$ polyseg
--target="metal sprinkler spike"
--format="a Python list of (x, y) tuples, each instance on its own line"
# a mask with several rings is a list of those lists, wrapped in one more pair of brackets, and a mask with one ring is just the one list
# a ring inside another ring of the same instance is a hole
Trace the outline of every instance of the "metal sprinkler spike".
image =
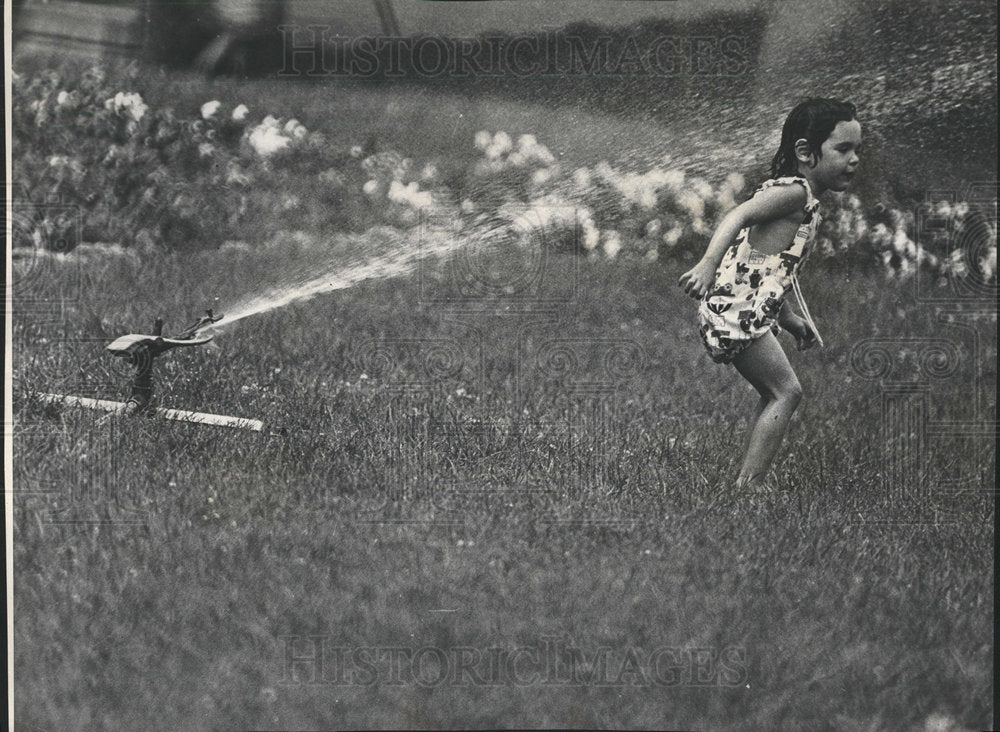
[(131, 391), (124, 410), (126, 415), (130, 416), (140, 413), (149, 407), (153, 393), (152, 372), (155, 359), (163, 353), (175, 347), (202, 345), (212, 340), (212, 336), (196, 338), (197, 332), (203, 327), (219, 321), (223, 316), (214, 316), (212, 310), (208, 309), (205, 315), (184, 331), (173, 338), (162, 337), (163, 319), (158, 317), (155, 321), (152, 335), (132, 334), (121, 336), (105, 348), (114, 355), (127, 359), (131, 365), (136, 366), (136, 372), (132, 382)]
[(116, 339), (105, 348), (114, 355), (125, 359), (136, 368), (128, 400), (123, 402), (68, 395), (38, 393), (38, 397), (45, 403), (84, 407), (127, 416), (134, 416), (148, 412), (168, 419), (195, 423), (246, 429), (259, 432), (264, 431), (264, 424), (259, 420), (190, 411), (151, 407), (153, 388), (153, 366), (156, 358), (172, 348), (204, 345), (213, 339), (212, 335), (198, 337), (198, 332), (203, 328), (221, 320), (223, 316), (215, 316), (210, 308), (205, 315), (174, 338), (162, 336), (163, 320), (156, 318), (151, 334), (127, 334)]

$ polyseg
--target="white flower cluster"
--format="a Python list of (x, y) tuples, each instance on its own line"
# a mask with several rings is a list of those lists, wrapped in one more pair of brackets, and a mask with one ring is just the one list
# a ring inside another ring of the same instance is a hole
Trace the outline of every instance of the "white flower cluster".
[(600, 247), (608, 258), (614, 258), (623, 248), (620, 232), (614, 229), (599, 229), (589, 208), (573, 201), (556, 192), (551, 192), (531, 201), (528, 205), (517, 202), (505, 203), (497, 212), (501, 220), (506, 220), (510, 229), (523, 241), (547, 239), (570, 241), (579, 236), (583, 249), (591, 253)]
[(432, 163), (426, 164), (419, 173), (419, 181), (412, 179), (414, 167), (412, 159), (403, 157), (396, 152), (391, 150), (369, 156), (362, 161), (361, 167), (370, 177), (362, 187), (363, 192), (371, 198), (377, 200), (383, 196), (390, 205), (389, 215), (399, 223), (408, 226), (417, 223), (419, 212), (428, 213), (438, 210), (438, 206), (432, 191), (421, 189), (421, 183), (432, 184), (437, 180), (439, 174), (436, 166)]
[[(815, 246), (817, 251), (823, 256), (828, 258), (846, 252), (869, 233), (869, 225), (862, 209), (860, 200), (855, 194), (831, 193), (830, 195), (834, 202), (833, 209), (830, 213), (823, 215)], [(888, 230), (883, 224), (883, 228), (877, 235), (883, 238)], [(900, 225), (905, 224), (900, 217)]]
[(68, 178), (78, 183), (83, 180), (86, 172), (82, 163), (78, 159), (68, 156), (58, 155), (54, 155), (49, 158), (48, 163), (51, 169), (52, 167), (56, 175), (63, 178)]
[[(868, 232), (870, 243), (880, 254), (888, 276), (905, 279), (915, 274), (919, 267), (926, 267), (936, 274), (965, 277), (971, 274), (970, 269), (975, 269), (977, 275), (988, 281), (996, 281), (996, 222), (995, 210), (979, 217), (976, 235), (966, 236), (972, 210), (968, 202), (939, 201), (922, 207), (920, 218), (915, 220), (914, 215), (894, 209), (887, 210), (888, 223), (878, 222)], [(909, 233), (916, 231), (919, 245)]]
[[(736, 206), (746, 184), (744, 176), (733, 172), (715, 188), (700, 177), (689, 178), (683, 170), (662, 165), (643, 171), (622, 171), (603, 161), (592, 167), (579, 167), (571, 175), (553, 180), (543, 196), (537, 189), (529, 194), (529, 203), (516, 200), (517, 193), (513, 189), (497, 213), (521, 239), (542, 237), (534, 235), (558, 233), (561, 237), (578, 236), (584, 250), (593, 253), (600, 251), (610, 260), (625, 251), (653, 261), (693, 234), (698, 247), (703, 247), (721, 216)], [(921, 229), (917, 246), (914, 232), (921, 227), (912, 214), (878, 205), (868, 217), (857, 195), (831, 193), (832, 201), (823, 207), (823, 217), (816, 244), (817, 251), (828, 257), (843, 256), (858, 245), (866, 245), (880, 254), (890, 276), (909, 277), (920, 267), (961, 276), (974, 272), (990, 280), (996, 277), (996, 235), (994, 223), (985, 246), (977, 239), (974, 255), (955, 248), (970, 211), (967, 203), (940, 203), (933, 206), (934, 217), (946, 221), (947, 236)], [(522, 135), (516, 147), (507, 133), (477, 132), (474, 145), (485, 154), (473, 171), (490, 184), (504, 186), (504, 173), (530, 162), (552, 164), (554, 160), (532, 135)], [(476, 213), (480, 206), (467, 198), (459, 207), (464, 214)], [(479, 216), (489, 218), (491, 212), (481, 211)]]
[(387, 193), (387, 198), (394, 203), (410, 206), (415, 209), (421, 210), (431, 208), (433, 204), (433, 199), (430, 191), (421, 191), (417, 182), (412, 181), (404, 186), (399, 180), (392, 180)]
[(247, 137), (250, 146), (262, 157), (269, 157), (290, 147), (294, 141), (303, 139), (308, 133), (305, 127), (295, 119), (290, 119), (282, 125), (280, 120), (268, 114), (260, 124), (248, 130)]
[[(583, 248), (590, 252), (600, 248), (609, 259), (631, 249), (651, 260), (658, 258), (660, 247), (674, 248), (687, 230), (704, 237), (710, 235), (715, 217), (736, 205), (736, 197), (746, 183), (740, 174), (731, 174), (716, 191), (706, 180), (697, 177), (689, 180), (683, 170), (658, 166), (644, 172), (619, 171), (604, 161), (591, 168), (579, 167), (567, 178), (559, 178), (555, 157), (532, 135), (522, 135), (515, 146), (508, 133), (481, 131), (475, 135), (474, 144), (485, 156), (474, 165), (473, 174), (495, 186), (503, 183), (507, 173), (529, 169), (531, 185), (526, 189), (534, 194), (526, 209), (521, 201), (500, 208), (518, 233), (534, 231), (572, 230), (580, 235)], [(461, 203), (461, 210), (466, 214), (476, 212), (477, 204), (467, 199)], [(540, 195), (542, 185), (551, 182), (545, 195)], [(531, 166), (542, 166), (531, 172)]]
[[(688, 229), (703, 237), (710, 236), (715, 217), (736, 206), (736, 196), (746, 183), (739, 173), (730, 174), (716, 191), (706, 180), (696, 177), (688, 180), (683, 170), (658, 166), (644, 172), (624, 172), (613, 169), (607, 162), (601, 162), (592, 169), (582, 167), (573, 172), (570, 195), (574, 200), (591, 201), (598, 209), (598, 217), (605, 226), (620, 225), (634, 233), (636, 247), (650, 260), (656, 260), (661, 242), (668, 248), (674, 248)], [(613, 257), (622, 247), (620, 233), (613, 229), (601, 235), (606, 253)]]
[(543, 145), (539, 144), (535, 136), (530, 134), (523, 134), (518, 138), (516, 148), (508, 132), (500, 131), (492, 134), (484, 129), (475, 134), (474, 144), (484, 155), (484, 159), (477, 162), (473, 172), (478, 176), (487, 176), (510, 169), (534, 169), (532, 173), (532, 184), (542, 185), (551, 180), (558, 172), (555, 156)]
[(139, 122), (148, 110), (148, 106), (144, 103), (140, 94), (136, 93), (130, 93), (118, 92), (114, 97), (105, 101), (105, 109), (113, 111), (117, 114), (124, 113), (128, 114), (134, 122)]
[(214, 117), (221, 106), (221, 102), (217, 100), (213, 100), (203, 104), (200, 110), (202, 118), (207, 120)]
[(394, 150), (389, 150), (371, 155), (363, 159), (360, 166), (370, 177), (364, 188), (366, 193), (370, 194), (386, 189), (390, 181), (394, 180), (403, 181), (408, 175), (413, 166), (412, 159), (404, 157)]
[[(222, 107), (222, 103), (217, 100), (212, 100), (203, 104), (200, 108), (200, 113), (203, 120), (216, 120), (220, 117), (219, 112)], [(249, 109), (244, 104), (240, 104), (233, 109), (231, 115), (231, 119), (235, 122), (240, 123), (244, 122), (249, 113)]]
[(558, 194), (551, 193), (532, 201), (528, 206), (515, 202), (510, 202), (501, 207), (498, 213), (502, 219), (508, 220), (512, 229), (521, 234), (528, 234), (535, 232), (572, 226), (585, 221), (593, 226), (590, 212), (584, 208), (578, 207)]
[[(74, 108), (78, 106), (80, 102), (78, 94), (74, 91), (60, 90), (56, 97), (57, 105), (61, 107)], [(113, 100), (108, 100), (111, 101), (113, 107)], [(143, 113), (146, 112), (144, 108)]]

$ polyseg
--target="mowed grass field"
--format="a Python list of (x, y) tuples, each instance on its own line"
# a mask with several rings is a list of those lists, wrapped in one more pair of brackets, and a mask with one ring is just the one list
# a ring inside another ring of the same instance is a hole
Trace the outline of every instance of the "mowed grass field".
[[(159, 405), (264, 419), (269, 427), (262, 435), (149, 419), (105, 420), (97, 413), (44, 407), (30, 393), (37, 390), (121, 398), (129, 370), (101, 352), (108, 339), (167, 317), (166, 333), (178, 331), (208, 305), (223, 311), (304, 253), (290, 245), (248, 251), (212, 250), (188, 256), (95, 254), (30, 262), (32, 310), (15, 315), (14, 671), (16, 717), (23, 728), (424, 728), (505, 727), (882, 729), (951, 723), (976, 730), (991, 724), (992, 596), (994, 452), (990, 439), (941, 435), (932, 426), (994, 420), (996, 319), (957, 314), (952, 325), (915, 297), (913, 283), (886, 282), (882, 273), (813, 268), (803, 283), (828, 347), (800, 354), (784, 341), (806, 392), (771, 484), (748, 495), (731, 490), (755, 396), (730, 368), (712, 365), (696, 337), (693, 304), (674, 284), (685, 262), (599, 261), (553, 251), (472, 249), (449, 261), (427, 261), (406, 277), (372, 280), (234, 323), (206, 347), (169, 353), (156, 367)], [(892, 368), (879, 376), (878, 355), (863, 359), (852, 349), (870, 338), (885, 338)], [(915, 404), (913, 382), (928, 384), (926, 410), (901, 417), (883, 404)], [(447, 150), (428, 99), (425, 146)], [(918, 339), (951, 339), (957, 350), (928, 357)], [(192, 107), (222, 91), (207, 85), (190, 90)], [(367, 110), (387, 103), (387, 91), (373, 90)], [(309, 232), (336, 246), (339, 232)], [(368, 124), (343, 112), (343, 128)], [(295, 115), (293, 85), (282, 110)]]

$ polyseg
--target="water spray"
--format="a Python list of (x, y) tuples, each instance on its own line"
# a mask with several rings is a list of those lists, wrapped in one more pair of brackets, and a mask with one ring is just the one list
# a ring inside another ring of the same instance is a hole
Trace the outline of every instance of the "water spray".
[(200, 331), (220, 321), (223, 316), (215, 316), (210, 308), (205, 315), (175, 337), (162, 336), (163, 321), (160, 317), (155, 320), (152, 334), (130, 334), (121, 336), (105, 347), (114, 356), (124, 358), (135, 370), (128, 399), (124, 402), (58, 394), (38, 393), (39, 398), (46, 403), (90, 408), (128, 417), (145, 414), (151, 414), (173, 420), (262, 431), (264, 427), (262, 421), (214, 414), (151, 407), (153, 388), (153, 366), (156, 358), (173, 348), (203, 345), (212, 340), (213, 335), (199, 336)]

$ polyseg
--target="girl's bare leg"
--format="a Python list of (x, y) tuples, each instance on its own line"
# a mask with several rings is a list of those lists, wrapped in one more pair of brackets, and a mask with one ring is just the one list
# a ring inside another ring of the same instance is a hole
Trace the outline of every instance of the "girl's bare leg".
[(751, 383), (761, 396), (758, 413), (752, 426), (744, 458), (737, 481), (739, 485), (744, 485), (764, 475), (769, 468), (783, 439), (792, 414), (802, 399), (801, 386), (784, 352), (773, 333), (769, 332), (749, 345), (733, 362), (740, 374)]
[(754, 409), (753, 415), (749, 423), (749, 427), (747, 431), (744, 447), (744, 456), (749, 448), (749, 446), (753, 433), (753, 429), (759, 419), (762, 412), (769, 402), (765, 397), (761, 396), (758, 401)]

